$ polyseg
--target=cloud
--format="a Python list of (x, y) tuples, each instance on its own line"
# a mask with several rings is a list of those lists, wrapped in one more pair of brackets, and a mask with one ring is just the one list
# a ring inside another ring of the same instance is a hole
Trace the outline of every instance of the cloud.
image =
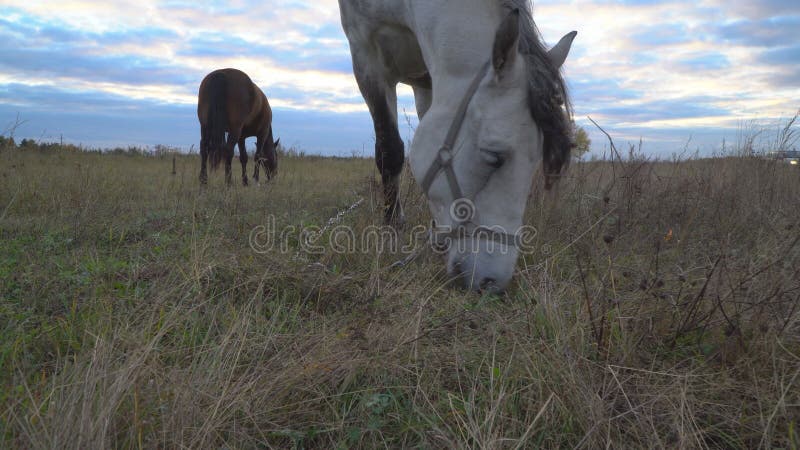
[(602, 111), (603, 116), (624, 123), (640, 123), (644, 125), (653, 121), (669, 121), (679, 119), (691, 119), (723, 116), (727, 115), (727, 110), (715, 105), (716, 99), (709, 97), (699, 97), (687, 99), (683, 98), (675, 100), (657, 100), (643, 103), (639, 102), (629, 106), (623, 105), (606, 107)]
[[(86, 145), (90, 147), (126, 147), (130, 145), (145, 146), (159, 144), (172, 145), (188, 150), (194, 142), (197, 119), (192, 107), (186, 105), (135, 100), (122, 96), (116, 96), (97, 91), (69, 92), (47, 87), (23, 87), (16, 85), (0, 85), (0, 130), (6, 129), (19, 119), (24, 124), (16, 130), (16, 136), (51, 141), (58, 140), (63, 137), (65, 142)], [(13, 92), (14, 102), (8, 102), (8, 95)]]
[(726, 12), (729, 16), (753, 19), (759, 19), (778, 16), (778, 15), (791, 16), (796, 16), (800, 15), (800, 3), (794, 0), (760, 0), (756, 1), (750, 0), (705, 0), (705, 4), (721, 9)]
[(337, 42), (338, 45), (320, 44), (313, 34), (312, 39), (306, 42), (280, 43), (261, 43), (222, 33), (210, 33), (194, 37), (176, 50), (177, 57), (225, 57), (236, 56), (241, 57), (266, 58), (277, 63), (286, 68), (298, 70), (315, 70), (337, 72), (350, 75), (352, 71), (352, 65), (348, 45), (344, 42)]
[(797, 31), (800, 27), (800, 16), (774, 16), (755, 20), (742, 19), (721, 25), (714, 31), (723, 42), (736, 45), (763, 47), (783, 46), (790, 45), (798, 41)]
[[(8, 0), (0, 8), (0, 125), (19, 113), (39, 124), (29, 129), (35, 138), (38, 128), (58, 131), (84, 142), (133, 141), (188, 146), (196, 140), (194, 109), (199, 82), (206, 73), (221, 67), (236, 67), (248, 73), (267, 94), (276, 112), (276, 125), (286, 142), (329, 153), (371, 146), (372, 128), (367, 111), (352, 75), (349, 47), (340, 25), (337, 0), (244, 0), (196, 2), (180, 0), (142, 0), (138, 2), (71, 0), (59, 2), (57, 15), (47, 2)], [(695, 144), (712, 148), (743, 119), (777, 117), (795, 112), (800, 94), (800, 4), (795, 0), (665, 0), (575, 0), (568, 2), (537, 0), (533, 14), (546, 41), (553, 44), (565, 33), (576, 28), (579, 34), (564, 68), (579, 124), (587, 114), (601, 121), (606, 128), (633, 140), (642, 135), (652, 140), (653, 152), (674, 147), (693, 135)], [(408, 88), (400, 88), (400, 110), (413, 111), (413, 99)]]
[(768, 50), (761, 54), (760, 60), (771, 65), (782, 65), (787, 64), (795, 66), (800, 64), (800, 45), (794, 45), (790, 47), (781, 47)]
[[(178, 147), (188, 151), (193, 147), (196, 151), (199, 140), (199, 128), (195, 105), (167, 103), (147, 100), (136, 100), (99, 91), (70, 92), (46, 86), (0, 85), (0, 131), (7, 130), (18, 118), (25, 123), (16, 130), (16, 136), (55, 142), (63, 137), (66, 142), (94, 147), (126, 147), (130, 145), (149, 146), (160, 144)], [(342, 113), (273, 108), (275, 134), (285, 145), (329, 155), (363, 153), (371, 157), (374, 140), (371, 131), (371, 120), (367, 112)]]

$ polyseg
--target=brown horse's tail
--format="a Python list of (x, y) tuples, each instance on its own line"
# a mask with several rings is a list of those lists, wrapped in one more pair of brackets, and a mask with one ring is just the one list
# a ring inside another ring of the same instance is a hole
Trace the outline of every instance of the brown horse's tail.
[(209, 147), (209, 160), (212, 170), (216, 169), (219, 165), (222, 159), (227, 127), (226, 95), (227, 85), (227, 80), (224, 74), (219, 71), (209, 76), (207, 83), (207, 92), (209, 100), (208, 109), (208, 128), (210, 132)]

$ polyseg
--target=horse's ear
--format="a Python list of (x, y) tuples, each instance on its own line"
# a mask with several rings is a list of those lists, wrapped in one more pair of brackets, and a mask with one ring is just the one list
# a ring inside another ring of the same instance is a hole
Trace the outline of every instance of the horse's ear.
[(278, 139), (274, 142), (274, 147), (278, 148), (277, 147), (279, 146), (280, 142), (280, 138)]
[(519, 37), (519, 27), (520, 13), (519, 9), (514, 9), (503, 21), (496, 33), (495, 39), (493, 47), (492, 61), (494, 68), (497, 73), (501, 73), (506, 68), (510, 67), (513, 63), (518, 53)]
[(577, 34), (577, 31), (572, 31), (561, 38), (561, 40), (551, 49), (548, 52), (549, 57), (556, 68), (560, 68), (565, 61), (569, 53), (573, 41)]

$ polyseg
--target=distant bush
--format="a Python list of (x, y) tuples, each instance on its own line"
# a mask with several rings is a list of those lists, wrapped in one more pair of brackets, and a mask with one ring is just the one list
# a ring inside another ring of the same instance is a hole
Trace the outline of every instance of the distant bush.
[(5, 138), (10, 141), (9, 147), (27, 151), (51, 152), (58, 151), (78, 152), (82, 152), (86, 150), (82, 146), (78, 146), (71, 144), (64, 144), (56, 142), (38, 142), (32, 139), (23, 139), (15, 146), (13, 138)]
[(14, 137), (10, 137), (0, 136), (0, 151), (2, 151), (9, 148), (15, 148), (16, 144), (13, 138)]
[(573, 151), (573, 156), (579, 159), (590, 150), (591, 146), (591, 140), (583, 127), (576, 126), (575, 131), (575, 147)]
[(285, 147), (279, 144), (276, 149), (276, 152), (279, 158), (283, 157), (302, 158), (306, 158), (306, 152), (294, 146), (289, 147)]
[(129, 146), (126, 148), (120, 147), (116, 147), (110, 150), (105, 151), (104, 153), (109, 154), (115, 155), (136, 156), (149, 156), (149, 152), (147, 149), (135, 146)]
[(183, 154), (180, 148), (160, 144), (156, 145), (151, 149), (146, 147), (134, 146), (108, 148), (104, 149), (96, 148), (88, 148), (81, 145), (76, 145), (67, 143), (53, 142), (38, 142), (35, 140), (26, 138), (17, 143), (13, 137), (8, 137), (0, 135), (0, 151), (10, 149), (15, 149), (28, 152), (32, 151), (43, 152), (76, 152), (131, 156), (159, 157), (163, 157), (175, 154)]

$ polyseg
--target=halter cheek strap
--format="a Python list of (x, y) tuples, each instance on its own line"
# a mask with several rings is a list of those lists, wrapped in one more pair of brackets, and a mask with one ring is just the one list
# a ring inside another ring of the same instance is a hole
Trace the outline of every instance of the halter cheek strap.
[(462, 192), (452, 165), (454, 155), (453, 148), (465, 118), (467, 110), (471, 101), (478, 89), (481, 82), (488, 72), (490, 65), (487, 61), (482, 67), (470, 85), (456, 112), (443, 144), (440, 148), (436, 157), (423, 178), (421, 185), (425, 193), (429, 192), (431, 185), (439, 173), (444, 170), (446, 175), (449, 186), (455, 198), (458, 199), (463, 198)]
[[(466, 199), (459, 183), (453, 165), (455, 153), (453, 149), (461, 127), (465, 119), (467, 110), (471, 101), (489, 70), (491, 62), (487, 62), (481, 68), (469, 87), (456, 112), (443, 144), (438, 151), (434, 160), (425, 174), (421, 183), (423, 191), (428, 194), (433, 183), (440, 172), (444, 172), (450, 189), (454, 199)], [(441, 236), (458, 239), (469, 237), (485, 237), (493, 241), (506, 245), (520, 246), (520, 237), (515, 234), (510, 234), (492, 229), (493, 228), (475, 224), (470, 217), (468, 220), (459, 222), (454, 230), (444, 233), (437, 233)]]

